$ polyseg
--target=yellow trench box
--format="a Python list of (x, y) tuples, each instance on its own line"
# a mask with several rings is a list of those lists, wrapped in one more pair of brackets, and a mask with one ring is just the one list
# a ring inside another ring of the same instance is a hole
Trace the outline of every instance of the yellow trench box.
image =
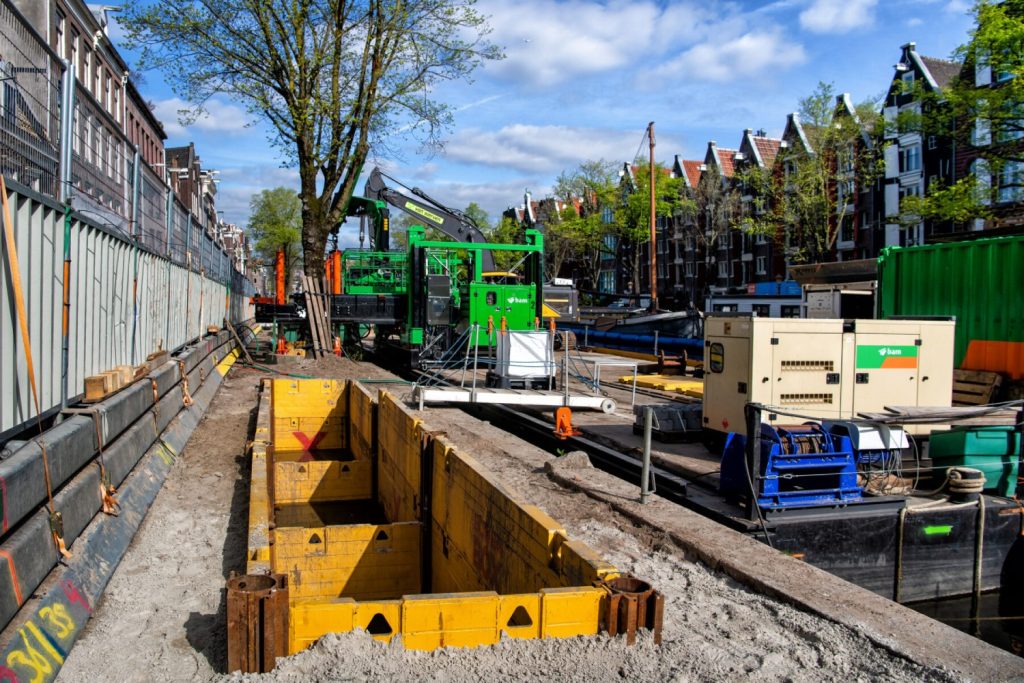
[(363, 628), (384, 642), (399, 634), (405, 647), (423, 650), (446, 646), (474, 646), (498, 643), (502, 633), (518, 639), (594, 635), (603, 628), (615, 634), (619, 624), (606, 624), (611, 594), (607, 583), (621, 575), (583, 543), (570, 540), (555, 520), (507, 492), (484, 467), (427, 426), (386, 390), (375, 396), (359, 383), (346, 381), (277, 379), (264, 382), (252, 452), (247, 574), (284, 575), (288, 588), (287, 653), (301, 651), (325, 634)]

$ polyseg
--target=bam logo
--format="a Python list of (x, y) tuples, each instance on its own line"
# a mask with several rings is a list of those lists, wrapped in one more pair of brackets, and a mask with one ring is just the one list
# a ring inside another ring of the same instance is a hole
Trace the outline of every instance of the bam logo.
[(865, 345), (856, 347), (856, 368), (861, 369), (892, 369), (896, 368), (911, 369), (918, 367), (918, 346), (883, 346)]

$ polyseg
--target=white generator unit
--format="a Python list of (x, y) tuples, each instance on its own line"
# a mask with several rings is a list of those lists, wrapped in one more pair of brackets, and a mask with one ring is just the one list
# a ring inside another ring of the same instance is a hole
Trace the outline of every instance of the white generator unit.
[(551, 334), (546, 331), (508, 331), (497, 334), (495, 366), (487, 375), (487, 385), (506, 388), (546, 388), (553, 383), (556, 368)]
[[(704, 395), (702, 423), (706, 430), (745, 433), (744, 404), (754, 402), (785, 412), (820, 420), (850, 419), (862, 412), (881, 412), (885, 406), (950, 407), (952, 398), (953, 356), (955, 322), (950, 319), (854, 320), (760, 318), (748, 315), (710, 314), (705, 321)], [(764, 410), (762, 420), (774, 424), (796, 424), (805, 420)]]

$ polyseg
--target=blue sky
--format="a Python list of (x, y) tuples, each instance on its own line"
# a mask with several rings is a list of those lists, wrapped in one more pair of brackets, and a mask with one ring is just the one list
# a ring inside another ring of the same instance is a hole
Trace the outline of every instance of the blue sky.
[[(649, 121), (656, 122), (657, 160), (670, 163), (674, 155), (702, 159), (708, 140), (735, 149), (745, 128), (764, 129), (773, 137), (781, 134), (787, 115), (820, 81), (833, 82), (838, 92), (849, 92), (856, 101), (882, 94), (888, 86), (902, 44), (913, 40), (922, 55), (945, 58), (966, 39), (970, 24), (967, 0), (797, 0), (716, 2), (712, 0), (673, 2), (610, 0), (479, 0), (477, 8), (490, 18), (491, 40), (504, 47), (507, 58), (478, 70), (472, 83), (446, 83), (436, 94), (458, 110), (443, 151), (426, 156), (411, 142), (400, 158), (372, 157), (393, 175), (451, 206), (462, 208), (475, 200), (495, 219), (507, 206), (520, 204), (527, 187), (536, 198), (547, 193), (558, 174), (588, 159), (632, 160)], [(245, 226), (250, 195), (266, 188), (298, 185), (295, 171), (281, 167), (280, 158), (269, 145), (264, 126), (248, 121), (242, 106), (222, 98), (208, 104), (210, 115), (185, 129), (176, 122), (176, 111), (184, 106), (153, 72), (141, 89), (166, 125), (170, 146), (194, 141), (205, 167), (221, 170), (217, 204), (229, 221)], [(352, 243), (355, 226), (342, 232), (345, 243)]]

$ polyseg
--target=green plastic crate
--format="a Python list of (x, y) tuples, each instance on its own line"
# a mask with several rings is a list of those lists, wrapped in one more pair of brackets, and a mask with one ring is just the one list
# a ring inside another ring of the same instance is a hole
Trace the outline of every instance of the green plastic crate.
[(994, 426), (990, 427), (967, 427), (955, 428), (947, 432), (933, 432), (930, 438), (929, 454), (937, 468), (960, 466), (971, 467), (983, 471), (987, 480), (985, 491), (1012, 498), (1016, 489), (1020, 440), (1020, 435), (1011, 426)]

